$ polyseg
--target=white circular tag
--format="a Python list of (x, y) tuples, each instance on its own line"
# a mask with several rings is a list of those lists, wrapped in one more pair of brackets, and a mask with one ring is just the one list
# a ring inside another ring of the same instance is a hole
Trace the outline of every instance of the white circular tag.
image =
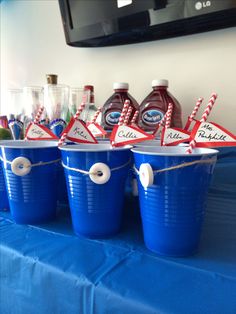
[(24, 157), (18, 157), (14, 159), (11, 164), (11, 169), (14, 174), (18, 176), (24, 176), (28, 174), (31, 170), (31, 164), (30, 160)]
[(110, 168), (105, 164), (103, 163), (96, 163), (90, 168), (89, 173), (90, 173), (89, 176), (91, 180), (92, 181), (97, 184), (104, 184), (109, 181), (111, 174)]
[(142, 163), (139, 169), (139, 175), (140, 181), (143, 187), (146, 188), (152, 185), (153, 185), (154, 179), (153, 171), (151, 165), (148, 163), (144, 163), (143, 165)]

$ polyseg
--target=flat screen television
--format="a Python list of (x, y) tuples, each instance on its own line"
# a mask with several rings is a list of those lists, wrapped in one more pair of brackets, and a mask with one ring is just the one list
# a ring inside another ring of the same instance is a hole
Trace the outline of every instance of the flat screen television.
[(126, 44), (135, 43), (166, 38), (229, 27), (236, 26), (236, 0), (149, 0), (59, 0), (59, 5), (63, 23), (66, 41), (68, 45), (78, 47), (99, 47)]

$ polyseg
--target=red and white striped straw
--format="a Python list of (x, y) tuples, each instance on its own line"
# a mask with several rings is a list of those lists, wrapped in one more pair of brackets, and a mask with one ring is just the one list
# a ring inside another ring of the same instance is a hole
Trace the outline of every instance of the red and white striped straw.
[(119, 120), (118, 125), (123, 125), (126, 114), (128, 110), (129, 104), (130, 106), (130, 101), (128, 100), (126, 100), (123, 107)]
[(38, 124), (40, 121), (40, 119), (44, 110), (44, 107), (42, 106), (40, 106), (36, 115), (34, 119), (33, 123)]
[(99, 107), (96, 112), (91, 122), (94, 123), (95, 123), (98, 117), (101, 112), (101, 108)]
[(173, 104), (169, 103), (168, 108), (166, 115), (165, 128), (169, 128), (171, 124), (171, 120), (173, 108)]
[(74, 116), (75, 119), (79, 119), (80, 116), (85, 107), (85, 102), (82, 102), (78, 109), (77, 110)]
[(63, 133), (60, 139), (59, 138), (58, 146), (62, 146), (64, 143), (67, 137), (67, 133), (65, 133), (67, 132)]
[(198, 99), (194, 108), (190, 116), (189, 117), (189, 121), (192, 122), (198, 111), (202, 103), (203, 99), (202, 97)]
[(129, 120), (133, 110), (132, 106), (129, 106), (129, 107), (124, 120), (124, 125), (128, 125)]
[(139, 114), (139, 110), (136, 110), (133, 116), (131, 122), (131, 126), (133, 123), (134, 125), (136, 121)]
[(156, 135), (160, 129), (160, 127), (165, 127), (166, 122), (167, 112), (166, 112), (164, 116), (162, 118), (158, 123), (156, 128), (153, 133), (153, 136), (157, 136)]
[(207, 106), (200, 120), (200, 122), (206, 122), (207, 119), (215, 103), (217, 96), (216, 92), (215, 94), (214, 92), (211, 96), (211, 97)]
[(202, 103), (203, 99), (204, 98), (199, 98), (197, 101), (195, 106), (191, 114), (188, 118), (184, 128), (186, 130), (188, 130), (191, 124), (191, 123), (196, 115)]
[[(207, 106), (200, 120), (201, 123), (206, 122), (207, 119), (215, 103), (217, 96), (216, 92), (215, 94), (214, 92), (211, 96)], [(186, 149), (186, 153), (191, 154), (193, 150), (196, 146), (196, 142), (194, 138), (189, 144), (189, 146), (187, 150)]]

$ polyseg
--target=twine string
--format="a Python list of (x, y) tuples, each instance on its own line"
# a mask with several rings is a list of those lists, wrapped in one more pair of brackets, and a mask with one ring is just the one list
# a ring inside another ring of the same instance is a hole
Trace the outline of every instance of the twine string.
[[(80, 169), (76, 168), (73, 168), (66, 165), (62, 162), (62, 166), (67, 169), (70, 170), (81, 173), (85, 175), (98, 175), (98, 176), (102, 174), (101, 171), (99, 171), (93, 172)], [(126, 163), (120, 166), (110, 169), (110, 171), (114, 171), (124, 168), (130, 164), (131, 160), (130, 158)]]
[[(169, 167), (157, 170), (153, 170), (153, 173), (160, 173), (174, 170), (191, 166), (197, 164), (208, 164), (216, 162), (217, 159), (216, 158), (212, 158), (210, 159), (202, 160), (198, 160), (190, 162), (186, 162), (178, 165), (176, 165)], [(134, 165), (134, 169), (135, 171), (139, 176), (139, 171)]]
[[(26, 168), (30, 168), (34, 167), (47, 165), (59, 162), (61, 161), (61, 158), (58, 159), (46, 162), (43, 162), (41, 161), (37, 163), (29, 165), (23, 166)], [(9, 161), (1, 157), (0, 156), (0, 160), (6, 163), (11, 165), (13, 161)]]

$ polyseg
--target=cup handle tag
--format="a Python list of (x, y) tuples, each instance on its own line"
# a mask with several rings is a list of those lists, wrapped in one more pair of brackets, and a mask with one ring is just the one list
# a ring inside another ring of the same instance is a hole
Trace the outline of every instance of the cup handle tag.
[(140, 165), (139, 172), (139, 178), (141, 183), (144, 188), (151, 187), (149, 186), (153, 185), (154, 180), (154, 176), (152, 168), (150, 164), (148, 163), (144, 163)]
[(30, 160), (24, 157), (16, 157), (11, 163), (11, 169), (14, 174), (18, 176), (24, 176), (28, 174), (31, 170), (32, 164), (31, 164)]
[(102, 163), (96, 163), (90, 168), (89, 172), (89, 176), (92, 182), (96, 183), (97, 184), (104, 184), (108, 182), (110, 178), (111, 174), (111, 170), (110, 169), (106, 164)]

